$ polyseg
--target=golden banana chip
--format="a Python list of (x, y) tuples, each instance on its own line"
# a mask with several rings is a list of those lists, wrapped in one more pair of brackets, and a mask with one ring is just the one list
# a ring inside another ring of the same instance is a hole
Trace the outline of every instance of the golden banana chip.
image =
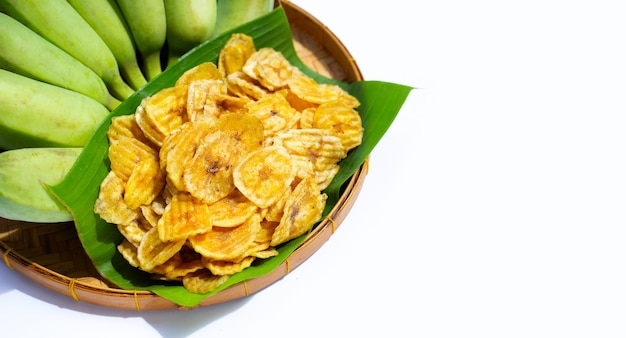
[(107, 131), (107, 137), (110, 143), (115, 142), (119, 140), (123, 137), (127, 137), (136, 139), (145, 144), (150, 145), (150, 141), (146, 138), (142, 131), (137, 124), (134, 115), (123, 115), (121, 116), (115, 116), (111, 118), (111, 124)]
[(208, 204), (209, 221), (212, 226), (227, 227), (232, 227), (240, 225), (257, 212), (258, 206), (248, 199), (239, 191), (235, 190), (227, 196), (209, 205)]
[(193, 82), (199, 80), (209, 80), (216, 79), (220, 80), (224, 78), (219, 71), (214, 63), (210, 62), (204, 62), (184, 72), (175, 83), (175, 87), (179, 87), (186, 92), (188, 86)]
[(117, 247), (118, 251), (131, 266), (138, 268), (140, 264), (137, 255), (137, 246), (127, 240), (123, 240)]
[(276, 246), (289, 240), (300, 236), (306, 233), (311, 227), (315, 223), (320, 219), (325, 206), (327, 195), (320, 192), (318, 185), (312, 178), (306, 178), (300, 182), (289, 196), (285, 204), (283, 217), (274, 232), (270, 244), (272, 246)]
[(264, 87), (271, 91), (274, 91), (287, 86), (288, 82), (292, 75), (293, 67), (288, 60), (284, 57), (282, 53), (271, 48), (260, 48), (247, 59), (246, 63), (242, 66), (242, 71), (252, 78), (256, 80)]
[(296, 169), (292, 164), (291, 157), (284, 147), (277, 146), (263, 147), (251, 152), (234, 168), (233, 175), (234, 184), (239, 191), (259, 207), (264, 208), (268, 207), (275, 203), (283, 194), (290, 185), (294, 178), (296, 173)]
[(260, 215), (256, 214), (247, 220), (242, 225), (235, 227), (213, 227), (210, 231), (200, 234), (192, 236), (188, 238), (195, 251), (199, 253), (204, 257), (210, 260), (237, 261), (243, 258), (247, 249), (253, 242), (257, 233), (261, 227), (260, 222), (261, 222)]
[(117, 174), (122, 180), (127, 181), (137, 164), (144, 159), (157, 156), (157, 152), (149, 146), (134, 138), (122, 136), (117, 141), (110, 143), (108, 155), (111, 163), (111, 170)]
[(231, 275), (241, 271), (246, 268), (252, 265), (253, 260), (256, 258), (252, 256), (248, 256), (237, 262), (227, 261), (222, 261), (214, 260), (207, 262), (206, 266), (212, 274), (217, 275)]
[(268, 249), (257, 251), (251, 254), (253, 257), (261, 259), (265, 259), (276, 256), (280, 253), (275, 249), (271, 248), (268, 248)]
[(292, 92), (298, 97), (305, 101), (316, 104), (320, 104), (331, 101), (339, 101), (343, 102), (345, 106), (352, 108), (356, 108), (361, 104), (357, 99), (342, 88), (337, 85), (329, 84), (322, 84), (318, 83), (312, 78), (308, 76), (298, 69), (296, 67), (287, 81), (287, 85)]
[(219, 117), (223, 109), (221, 105), (221, 102), (227, 93), (227, 86), (224, 81), (216, 79), (212, 79), (208, 80), (196, 80), (189, 84), (187, 103), (187, 109), (188, 120), (193, 122), (200, 118), (210, 119), (214, 121)]
[(300, 117), (299, 112), (291, 106), (285, 97), (286, 93), (282, 92), (276, 92), (265, 95), (256, 101), (249, 102), (246, 106), (248, 113), (258, 118), (263, 124), (265, 137), (272, 135), (281, 130), (290, 129), (296, 125)]
[(150, 205), (160, 193), (165, 184), (165, 177), (164, 173), (161, 169), (158, 160), (157, 155), (143, 158), (132, 171), (126, 183), (125, 189), (124, 200), (129, 208), (136, 209), (143, 205)]
[(123, 224), (118, 224), (117, 227), (120, 232), (127, 241), (131, 243), (135, 246), (139, 246), (140, 243), (143, 237), (147, 232), (149, 228), (146, 229), (139, 221), (135, 221), (127, 225)]
[(313, 121), (315, 113), (317, 108), (315, 107), (311, 107), (303, 110), (302, 111), (300, 116), (299, 125), (299, 129), (309, 129), (313, 128)]
[(225, 282), (229, 277), (229, 275), (220, 275), (222, 276), (213, 275), (208, 269), (204, 269), (193, 272), (187, 275), (182, 278), (182, 282), (184, 287), (191, 292), (201, 294), (210, 292), (214, 290)]
[(209, 220), (210, 215), (208, 207), (206, 204), (196, 200), (189, 193), (181, 192), (174, 196), (166, 207), (163, 215), (157, 223), (158, 234), (160, 239), (165, 242), (172, 241), (184, 240), (188, 237), (197, 234), (209, 231), (212, 227)]
[(124, 190), (125, 182), (112, 171), (110, 171), (101, 183), (98, 197), (95, 202), (94, 207), (94, 212), (98, 214), (105, 221), (112, 224), (122, 224), (126, 225), (134, 222), (141, 217), (140, 212), (136, 209), (129, 208), (124, 201)]
[(188, 166), (184, 169), (183, 176), (185, 187), (193, 196), (209, 204), (215, 202), (231, 193), (235, 188), (232, 172), (234, 167), (244, 155), (262, 145), (263, 135), (263, 128), (259, 120), (249, 115), (231, 113), (224, 115), (216, 122), (214, 130), (205, 137), (198, 146)]
[(235, 72), (241, 71), (243, 66), (249, 58), (256, 50), (253, 40), (250, 36), (244, 34), (234, 33), (220, 51), (218, 61), (218, 69), (223, 76), (227, 76)]
[(320, 104), (313, 115), (312, 127), (332, 131), (332, 133), (340, 138), (346, 150), (352, 149), (361, 144), (363, 135), (362, 121), (357, 111), (352, 108), (346, 106), (340, 101), (332, 101)]
[(145, 271), (150, 272), (158, 266), (163, 264), (178, 253), (187, 240), (163, 241), (160, 238), (158, 228), (151, 228), (142, 239), (137, 249), (137, 258), (140, 268)]
[(227, 77), (228, 90), (234, 95), (238, 97), (247, 98), (251, 98), (257, 100), (263, 97), (268, 94), (268, 91), (260, 85), (253, 79), (241, 71), (230, 73)]
[(141, 103), (137, 108), (135, 113), (136, 121), (146, 137), (152, 141), (156, 146), (161, 146), (165, 137), (173, 131), (179, 128), (187, 119), (186, 109), (187, 103), (187, 86), (177, 86), (164, 89), (147, 98), (143, 99)]
[(179, 191), (186, 191), (184, 176), (185, 169), (189, 167), (197, 148), (200, 146), (200, 142), (213, 130), (213, 124), (206, 121), (199, 121), (195, 123), (186, 123), (176, 132), (166, 138), (160, 151), (159, 155), (161, 162), (161, 167), (165, 169), (169, 183)]

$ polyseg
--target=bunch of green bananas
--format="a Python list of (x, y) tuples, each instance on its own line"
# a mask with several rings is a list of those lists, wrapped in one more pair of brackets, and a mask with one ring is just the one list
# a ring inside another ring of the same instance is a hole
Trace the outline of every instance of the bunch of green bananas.
[(71, 216), (50, 197), (43, 184), (55, 184), (62, 180), (97, 127), (113, 109), (192, 48), (232, 28), (269, 12), (275, 6), (273, 0), (0, 0), (0, 218), (37, 222), (56, 222), (72, 220)]

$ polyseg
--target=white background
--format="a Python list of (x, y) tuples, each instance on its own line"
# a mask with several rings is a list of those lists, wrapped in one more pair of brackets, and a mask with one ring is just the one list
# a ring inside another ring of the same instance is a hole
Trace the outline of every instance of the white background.
[(366, 79), (394, 82), (415, 87), (391, 128), (371, 155), (369, 174), (350, 215), (326, 244), (302, 265), (268, 288), (242, 300), (190, 311), (121, 311), (77, 302), (40, 287), (0, 263), (0, 319), (3, 333), (19, 329), (20, 336), (33, 336), (44, 330), (49, 337), (322, 337), (326, 336), (419, 337), (622, 337), (626, 335), (626, 25), (623, 1), (594, 0), (456, 1), (377, 1), (297, 0), (292, 1), (325, 23), (351, 51)]

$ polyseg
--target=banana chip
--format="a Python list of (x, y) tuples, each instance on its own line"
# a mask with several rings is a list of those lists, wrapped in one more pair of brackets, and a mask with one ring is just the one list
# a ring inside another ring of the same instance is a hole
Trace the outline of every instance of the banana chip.
[(188, 238), (194, 250), (209, 260), (228, 261), (237, 261), (242, 259), (247, 249), (253, 242), (257, 233), (261, 227), (260, 223), (261, 221), (259, 214), (252, 216), (244, 223), (236, 227), (213, 227), (210, 231), (195, 235)]
[(94, 212), (100, 215), (102, 219), (109, 223), (127, 225), (133, 223), (142, 216), (139, 211), (128, 207), (124, 200), (124, 196), (125, 182), (112, 171), (110, 171), (101, 183), (100, 188), (99, 195), (94, 204)]
[(240, 191), (236, 190), (230, 194), (214, 203), (208, 205), (209, 222), (212, 226), (227, 227), (234, 227), (240, 225), (257, 212), (258, 208), (257, 205), (244, 196)]
[(346, 150), (350, 150), (361, 144), (363, 133), (362, 122), (360, 116), (356, 110), (345, 105), (340, 101), (332, 101), (321, 104), (316, 109), (312, 118), (312, 127), (331, 131), (335, 135), (341, 139)]
[(249, 114), (256, 117), (262, 122), (264, 130), (265, 137), (270, 136), (281, 130), (290, 129), (296, 125), (300, 117), (300, 113), (290, 105), (285, 96), (286, 92), (275, 92), (266, 95), (256, 101), (250, 101), (246, 106), (247, 110)]
[(179, 252), (185, 243), (186, 239), (166, 242), (160, 239), (158, 228), (151, 228), (145, 235), (137, 248), (137, 258), (140, 268), (145, 271), (150, 272), (159, 266), (165, 263)]
[(289, 62), (280, 52), (270, 48), (262, 48), (251, 54), (242, 68), (243, 72), (260, 83), (264, 87), (271, 91), (286, 87), (292, 75), (294, 67)]
[(133, 115), (113, 117), (108, 130), (110, 171), (101, 184), (94, 210), (103, 220), (116, 226), (124, 240), (116, 248), (130, 265), (149, 273), (156, 279), (179, 282), (190, 292), (205, 293), (215, 290), (231, 276), (251, 266), (258, 259), (267, 259), (278, 255), (277, 246), (307, 233), (321, 217), (328, 197), (323, 191), (336, 176), (341, 160), (362, 141), (363, 131), (362, 122), (357, 111), (359, 101), (339, 86), (319, 83), (289, 63), (283, 54), (270, 48), (255, 49), (253, 40), (247, 35), (234, 33), (219, 53), (218, 64), (204, 62), (188, 70), (172, 86), (143, 99)]
[(218, 69), (223, 76), (227, 76), (231, 74), (242, 70), (244, 65), (248, 59), (256, 50), (253, 40), (250, 36), (237, 33), (232, 35), (228, 42), (223, 47), (220, 52), (218, 60)]
[(272, 246), (276, 246), (304, 234), (310, 229), (312, 224), (320, 220), (324, 208), (327, 195), (320, 192), (318, 185), (311, 177), (303, 180), (297, 185), (292, 194), (289, 195), (284, 208), (284, 213), (279, 224), (274, 231), (270, 244)]
[(158, 234), (160, 239), (165, 242), (171, 241), (184, 240), (190, 236), (211, 230), (211, 225), (209, 221), (210, 216), (208, 206), (204, 203), (198, 201), (187, 193), (182, 192), (174, 196), (166, 207), (163, 215), (157, 223)]
[(234, 169), (233, 174), (234, 184), (240, 192), (259, 207), (264, 208), (268, 207), (275, 203), (280, 199), (295, 177), (296, 169), (292, 164), (291, 158), (289, 154), (283, 147), (275, 146), (260, 148), (248, 154)]
[(161, 146), (164, 138), (183, 124), (187, 119), (186, 109), (187, 103), (187, 86), (176, 86), (174, 87), (166, 88), (147, 98), (143, 99), (136, 111), (135, 116), (137, 123), (147, 138), (151, 140), (156, 146)]
[(176, 81), (175, 86), (177, 88), (181, 88), (182, 91), (186, 90), (186, 86), (188, 86), (192, 83), (199, 80), (203, 80), (222, 79), (223, 77), (214, 63), (210, 62), (204, 62), (190, 69), (183, 73), (180, 78)]
[(207, 268), (203, 270), (199, 270), (184, 276), (182, 279), (183, 286), (191, 292), (200, 294), (209, 292), (214, 290), (228, 279), (230, 275), (215, 275), (211, 273)]

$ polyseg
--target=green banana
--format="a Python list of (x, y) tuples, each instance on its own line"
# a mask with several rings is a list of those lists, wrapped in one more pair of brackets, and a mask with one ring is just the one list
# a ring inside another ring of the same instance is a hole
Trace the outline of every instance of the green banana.
[(0, 10), (20, 21), (34, 31), (59, 47), (90, 68), (101, 77), (113, 95), (122, 100), (133, 94), (134, 90), (122, 79), (116, 59), (110, 49), (91, 27), (66, 0), (48, 0), (44, 1), (30, 0), (1, 0), (0, 5)]
[(217, 0), (164, 0), (167, 26), (167, 43), (169, 56), (168, 65), (174, 62), (181, 56), (190, 50), (208, 39), (212, 34), (216, 23), (217, 13)]
[(147, 82), (139, 66), (134, 44), (130, 31), (117, 5), (114, 0), (67, 0), (82, 17), (83, 17), (102, 39), (107, 45), (113, 53), (118, 63), (122, 76), (131, 87), (136, 90), (142, 87)]
[(217, 5), (217, 21), (211, 39), (229, 30), (270, 12), (274, 6), (274, 0), (218, 0)]
[(81, 147), (85, 145), (95, 129), (108, 116), (109, 111), (105, 106), (85, 95), (60, 87), (26, 77), (0, 68), (0, 147), (6, 150), (29, 147)]
[(161, 52), (165, 44), (167, 31), (166, 30), (166, 21), (165, 8), (163, 0), (117, 0), (117, 3), (129, 27), (140, 55), (143, 61), (144, 73), (149, 81), (162, 72), (161, 57)]
[(45, 185), (53, 185), (59, 183), (65, 176), (75, 162), (83, 148), (23, 148), (0, 153), (0, 217), (7, 219), (40, 223), (63, 222), (72, 220), (72, 215), (46, 190)]
[(0, 13), (0, 68), (81, 93), (90, 97), (106, 106), (110, 110), (114, 109), (120, 102), (110, 94), (101, 78), (90, 69), (71, 56), (18, 21), (3, 13)]

